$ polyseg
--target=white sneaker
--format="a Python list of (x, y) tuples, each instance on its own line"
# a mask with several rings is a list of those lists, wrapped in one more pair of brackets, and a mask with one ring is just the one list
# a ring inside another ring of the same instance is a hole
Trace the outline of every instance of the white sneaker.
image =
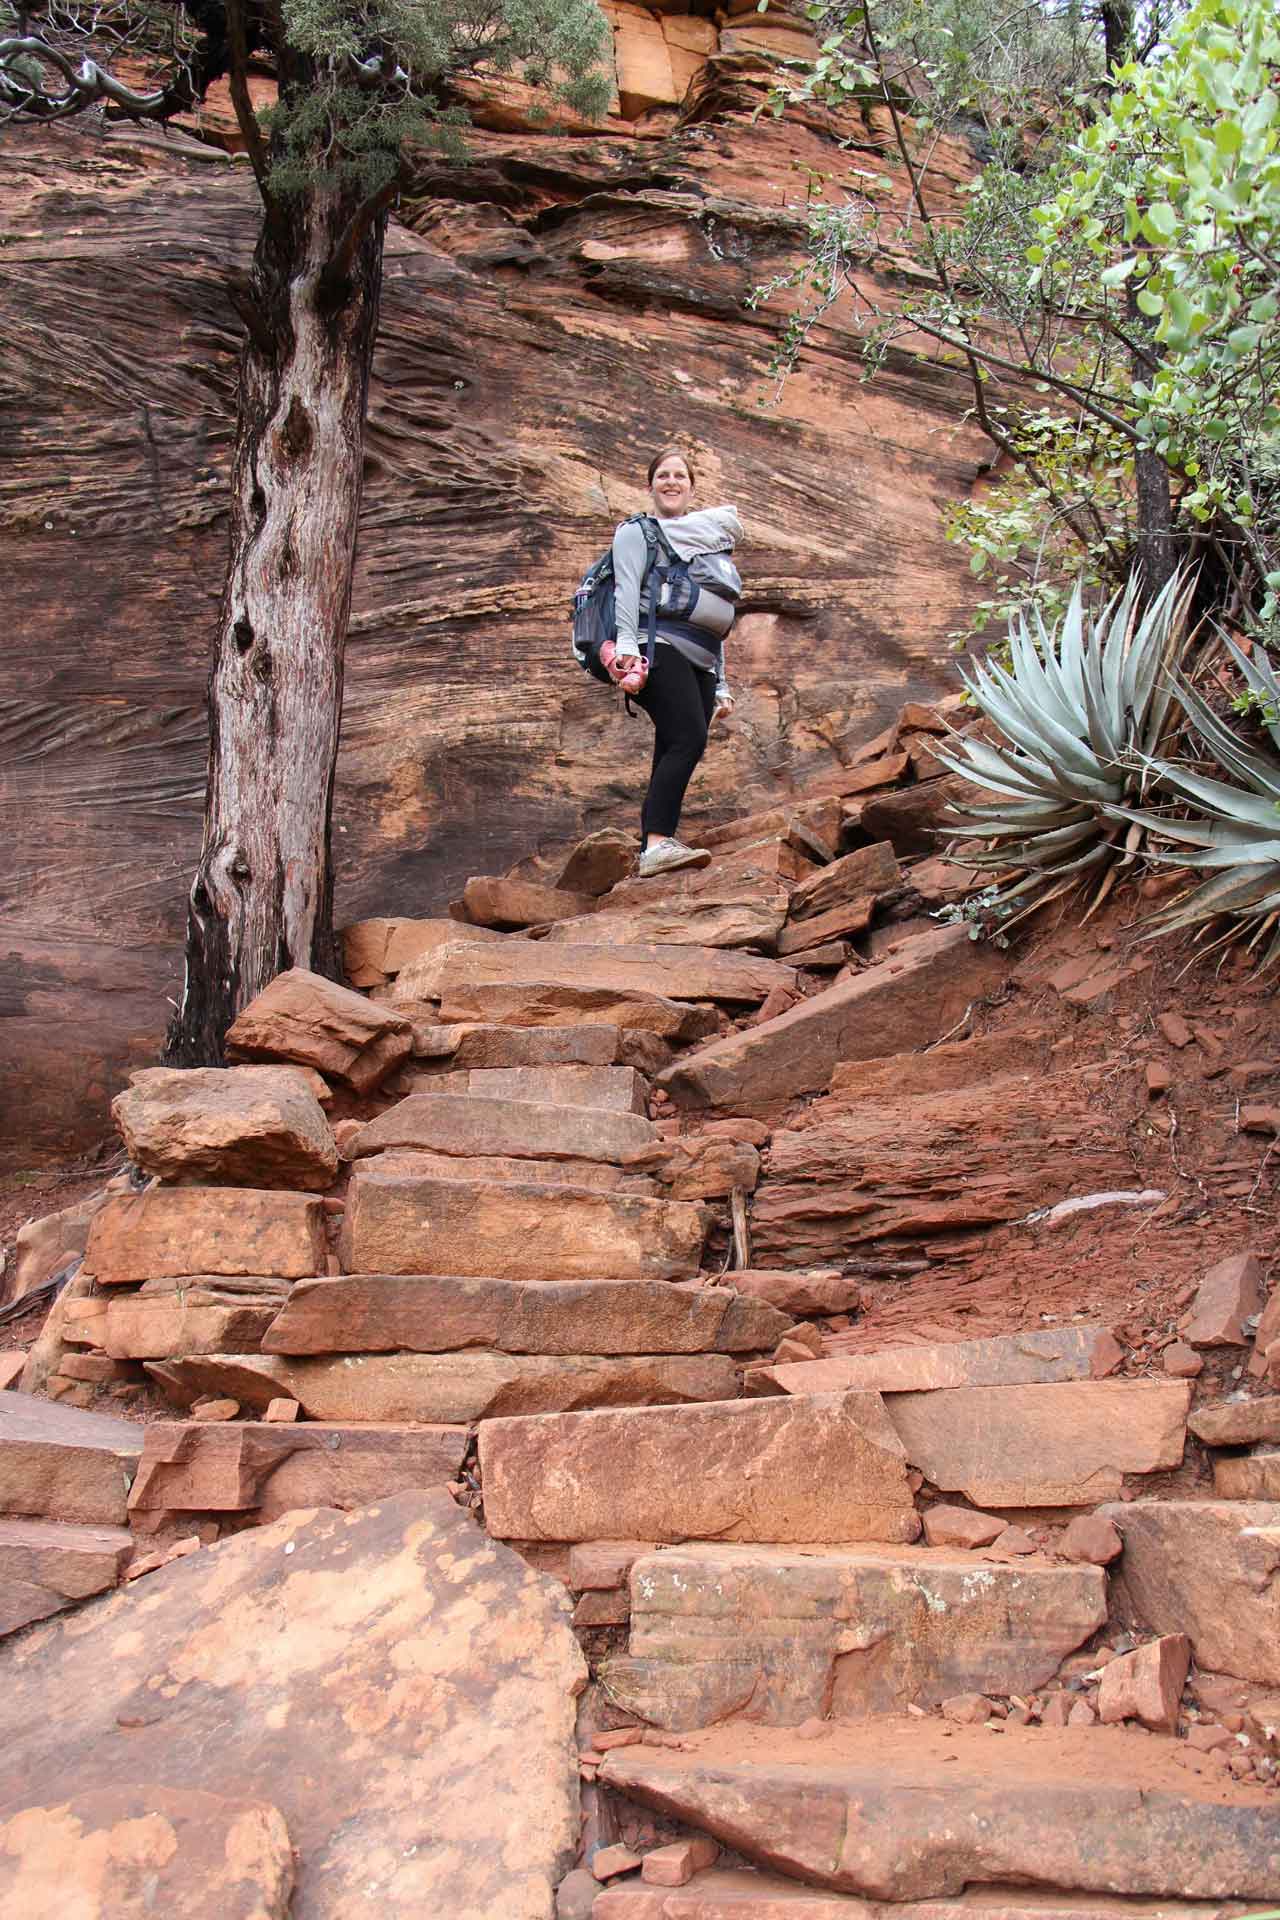
[(663, 872), (681, 868), (700, 868), (710, 864), (712, 855), (709, 849), (691, 848), (673, 838), (658, 837), (651, 839), (649, 846), (638, 856), (637, 877), (648, 877)]

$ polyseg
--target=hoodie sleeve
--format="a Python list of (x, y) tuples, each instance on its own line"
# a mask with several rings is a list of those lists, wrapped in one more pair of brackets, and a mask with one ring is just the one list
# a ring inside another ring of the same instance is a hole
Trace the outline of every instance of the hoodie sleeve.
[(639, 637), (639, 605), (647, 554), (646, 540), (640, 525), (624, 523), (615, 532), (612, 549), (615, 583), (615, 608), (617, 627), (616, 653), (620, 656), (637, 654), (641, 651)]

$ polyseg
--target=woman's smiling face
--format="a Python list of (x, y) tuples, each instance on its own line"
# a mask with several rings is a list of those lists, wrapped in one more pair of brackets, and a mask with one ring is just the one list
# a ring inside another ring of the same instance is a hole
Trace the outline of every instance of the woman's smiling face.
[(663, 457), (654, 472), (651, 484), (651, 491), (655, 509), (660, 517), (674, 517), (683, 513), (689, 508), (693, 495), (693, 483), (687, 463), (681, 455), (672, 453)]

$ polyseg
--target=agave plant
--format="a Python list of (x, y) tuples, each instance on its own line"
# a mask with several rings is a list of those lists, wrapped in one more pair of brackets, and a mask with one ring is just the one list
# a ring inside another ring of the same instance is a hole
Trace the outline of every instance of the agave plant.
[[(1181, 761), (1149, 756), (1145, 769), (1159, 791), (1170, 796), (1178, 811), (1173, 815), (1132, 808), (1123, 809), (1124, 816), (1148, 837), (1148, 853), (1165, 864), (1204, 873), (1209, 876), (1165, 906), (1148, 922), (1152, 935), (1206, 926), (1226, 916), (1225, 940), (1241, 938), (1254, 950), (1271, 934), (1260, 965), (1266, 972), (1280, 957), (1280, 759), (1264, 758), (1247, 747), (1184, 679), (1175, 675), (1178, 700), (1217, 766), (1240, 784), (1214, 779)], [(1264, 654), (1249, 659), (1225, 634), (1224, 640), (1274, 745), (1280, 754), (1280, 679)]]
[(1139, 613), (1140, 579), (1135, 575), (1095, 619), (1087, 619), (1078, 586), (1057, 633), (1049, 633), (1036, 613), (1034, 633), (1021, 613), (1010, 625), (1010, 660), (1007, 668), (990, 659), (960, 674), (972, 698), (1002, 738), (997, 744), (966, 734), (938, 756), (951, 770), (1001, 796), (1005, 803), (953, 810), (954, 833), (967, 841), (963, 863), (998, 875), (990, 905), (1009, 927), (1008, 911), (1018, 902), (1017, 920), (1079, 884), (1093, 887), (1092, 913), (1110, 890), (1122, 866), (1136, 857), (1146, 828), (1131, 810), (1146, 798), (1150, 765), (1164, 734), (1174, 699), (1171, 671), (1183, 650), (1190, 581), (1180, 573)]

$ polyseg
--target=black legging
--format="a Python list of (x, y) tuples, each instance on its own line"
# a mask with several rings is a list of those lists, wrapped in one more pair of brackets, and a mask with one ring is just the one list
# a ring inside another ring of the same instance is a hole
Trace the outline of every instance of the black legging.
[(673, 645), (657, 644), (654, 661), (645, 689), (634, 700), (654, 722), (655, 738), (650, 780), (641, 815), (642, 835), (675, 836), (687, 786), (705, 751), (715, 700), (716, 675), (693, 666)]

